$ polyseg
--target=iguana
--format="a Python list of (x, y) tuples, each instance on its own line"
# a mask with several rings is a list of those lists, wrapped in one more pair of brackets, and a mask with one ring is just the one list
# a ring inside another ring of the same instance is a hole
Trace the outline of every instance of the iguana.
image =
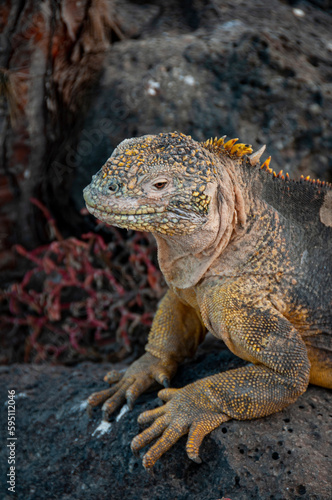
[[(152, 232), (157, 242), (159, 264), (169, 287), (157, 310), (149, 336), (145, 354), (130, 366), (123, 376), (112, 370), (104, 378), (112, 387), (90, 396), (89, 403), (93, 406), (103, 403), (105, 419), (126, 401), (131, 408), (135, 400), (156, 381), (166, 387), (157, 394), (167, 404), (139, 415), (139, 424), (153, 423), (132, 440), (132, 450), (136, 452), (157, 439), (142, 459), (147, 470), (183, 435), (190, 432), (186, 447), (188, 458), (200, 463), (199, 448), (204, 436), (224, 422), (232, 418), (241, 420), (262, 417), (281, 410), (294, 401), (306, 390), (309, 382), (332, 389), (332, 185), (307, 178), (295, 181), (270, 169), (269, 158), (260, 166), (260, 160), (264, 147), (254, 154), (251, 146), (222, 138), (198, 142), (181, 133), (175, 132), (123, 140), (85, 189), (84, 196), (88, 210), (100, 220), (119, 227)], [(250, 363), (246, 366), (204, 378), (179, 389), (168, 388), (179, 363), (193, 355), (208, 331), (223, 341), (233, 353)]]

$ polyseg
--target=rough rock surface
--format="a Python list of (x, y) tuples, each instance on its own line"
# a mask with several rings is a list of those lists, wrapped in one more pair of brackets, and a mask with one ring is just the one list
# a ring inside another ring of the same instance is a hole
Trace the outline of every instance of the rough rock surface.
[[(186, 438), (182, 438), (156, 465), (153, 478), (144, 470), (139, 457), (132, 456), (129, 443), (139, 430), (136, 419), (139, 413), (158, 404), (156, 393), (143, 395), (132, 412), (122, 413), (121, 418), (115, 418), (104, 434), (96, 430), (101, 422), (101, 412), (97, 408), (90, 419), (84, 408), (84, 401), (89, 394), (103, 387), (102, 376), (111, 366), (84, 363), (74, 368), (30, 365), (16, 365), (1, 368), (1, 380), (2, 424), (5, 429), (7, 389), (16, 389), (16, 452), (17, 462), (16, 495), (2, 489), (2, 498), (9, 499), (15, 498), (27, 500), (74, 499), (163, 500), (174, 499), (216, 500), (225, 497), (234, 500), (278, 500), (287, 499), (327, 500), (331, 498), (331, 450), (328, 439), (331, 428), (332, 391), (312, 386), (290, 407), (279, 413), (263, 419), (243, 422), (233, 421), (227, 422), (205, 439), (201, 448), (202, 465), (197, 465), (188, 459), (185, 452)], [(218, 371), (240, 366), (244, 363), (226, 350), (209, 349), (182, 367), (174, 380), (174, 386), (181, 386), (198, 378)], [(2, 486), (7, 472), (7, 449), (2, 445), (0, 462)]]

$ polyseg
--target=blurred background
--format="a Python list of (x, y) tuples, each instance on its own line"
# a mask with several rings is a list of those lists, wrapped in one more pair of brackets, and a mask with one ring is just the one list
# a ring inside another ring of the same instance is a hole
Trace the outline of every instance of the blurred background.
[(141, 354), (157, 303), (165, 291), (165, 284), (157, 266), (154, 240), (150, 235), (106, 227), (91, 217), (84, 208), (82, 189), (124, 138), (178, 130), (198, 140), (225, 135), (253, 145), (255, 150), (267, 144), (267, 156), (272, 155), (271, 167), (278, 173), (281, 169), (295, 177), (302, 175), (332, 182), (332, 4), (331, 0), (293, 1), (190, 0), (180, 1), (60, 0), (56, 1), (4, 0), (0, 7), (0, 334), (0, 365), (15, 362), (37, 362), (74, 364), (81, 360), (112, 361), (134, 358)]

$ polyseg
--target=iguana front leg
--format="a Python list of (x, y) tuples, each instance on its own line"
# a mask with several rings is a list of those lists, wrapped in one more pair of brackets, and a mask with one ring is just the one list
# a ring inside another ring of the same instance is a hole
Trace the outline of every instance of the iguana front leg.
[(123, 376), (118, 372), (113, 370), (106, 375), (104, 380), (110, 384), (111, 388), (92, 394), (87, 401), (93, 407), (103, 403), (104, 418), (108, 419), (109, 415), (126, 402), (131, 408), (137, 398), (157, 381), (168, 388), (170, 380), (175, 374), (178, 364), (186, 358), (194, 354), (199, 344), (204, 338), (206, 330), (194, 309), (184, 304), (169, 290), (161, 301), (153, 322), (146, 347), (146, 353), (129, 367)]
[(218, 374), (195, 382), (181, 389), (167, 389), (159, 392), (159, 397), (167, 402), (165, 406), (140, 414), (139, 423), (155, 422), (134, 439), (131, 446), (135, 452), (159, 437), (143, 458), (143, 463), (146, 468), (151, 468), (161, 455), (171, 447), (180, 437), (188, 432), (187, 455), (195, 461), (199, 461), (199, 447), (204, 437), (223, 422), (233, 417), (240, 420), (261, 417), (279, 411), (295, 400), (306, 390), (309, 380), (310, 365), (305, 345), (300, 335), (294, 328), (267, 300), (248, 301), (242, 299), (237, 286), (235, 290), (228, 288), (211, 290), (201, 304), (201, 311), (212, 332), (223, 339), (235, 354), (253, 363), (245, 367)]

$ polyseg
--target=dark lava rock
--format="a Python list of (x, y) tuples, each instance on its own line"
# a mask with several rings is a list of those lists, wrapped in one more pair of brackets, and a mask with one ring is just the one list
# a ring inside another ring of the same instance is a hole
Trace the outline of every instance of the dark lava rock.
[[(290, 407), (279, 413), (262, 419), (250, 421), (229, 421), (206, 437), (201, 447), (202, 464), (198, 465), (188, 459), (185, 452), (186, 437), (181, 438), (178, 443), (157, 462), (153, 477), (143, 470), (140, 458), (130, 452), (130, 441), (139, 431), (137, 420), (138, 414), (159, 404), (155, 392), (140, 397), (133, 411), (116, 415), (108, 427), (97, 431), (102, 419), (100, 409), (95, 409), (91, 418), (85, 410), (84, 403), (89, 394), (104, 387), (102, 377), (111, 366), (84, 363), (74, 368), (27, 365), (16, 365), (1, 368), (2, 434), (6, 441), (7, 391), (14, 388), (16, 393), (16, 494), (8, 492), (5, 481), (8, 470), (8, 448), (1, 446), (2, 498), (31, 500), (70, 499), (154, 500), (183, 499), (216, 500), (226, 496), (232, 500), (264, 499), (275, 500), (289, 499), (326, 500), (331, 498), (331, 450), (328, 439), (331, 428), (331, 391), (313, 386)], [(199, 354), (196, 359), (182, 366), (172, 385), (179, 386), (211, 373), (241, 366), (244, 362), (223, 349)]]

